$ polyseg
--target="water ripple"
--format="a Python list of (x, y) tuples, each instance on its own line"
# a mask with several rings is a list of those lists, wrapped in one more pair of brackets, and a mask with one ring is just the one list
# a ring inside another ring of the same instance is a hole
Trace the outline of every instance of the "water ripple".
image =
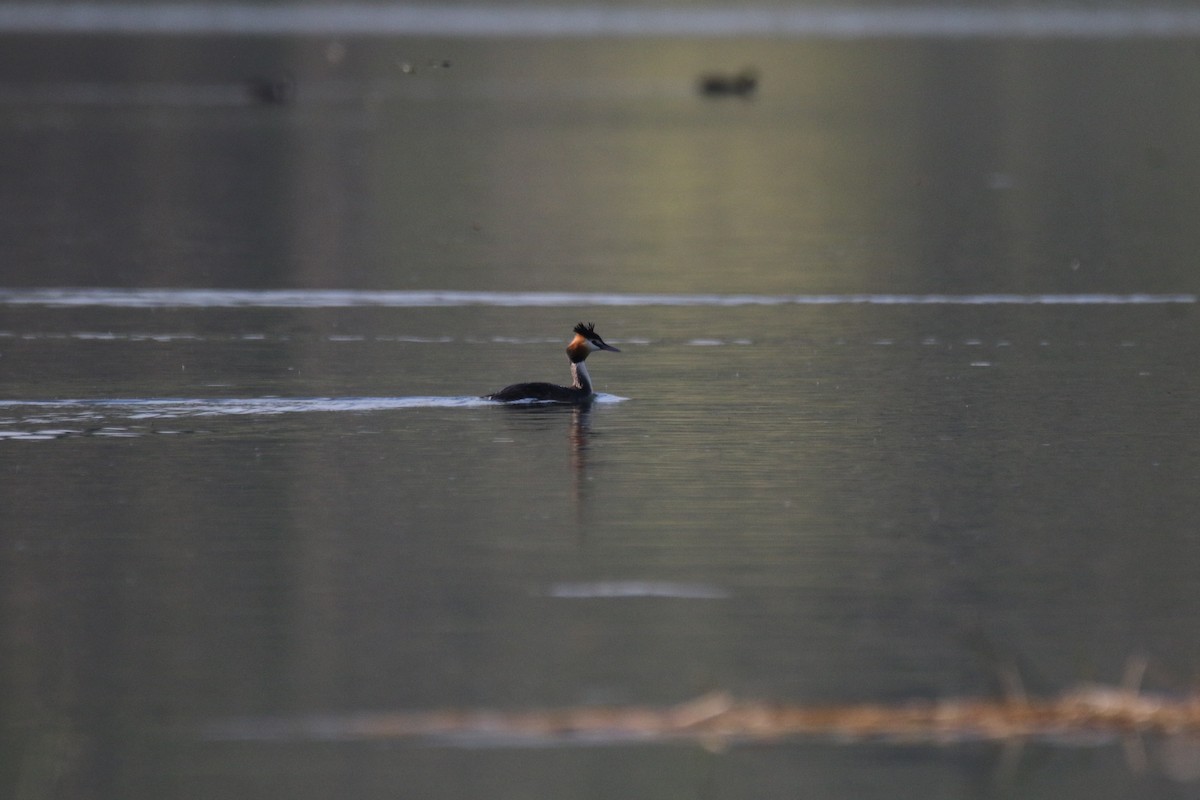
[(320, 397), (313, 398), (259, 397), (255, 398), (128, 398), (0, 401), (0, 411), (15, 409), (36, 409), (43, 418), (48, 418), (56, 412), (63, 415), (118, 416), (128, 419), (253, 415), (272, 415), (311, 412), (367, 412), (409, 408), (454, 407), (487, 405), (491, 402), (475, 397)]
[(1105, 293), (1049, 294), (984, 293), (980, 294), (898, 294), (876, 293), (834, 294), (686, 294), (640, 293), (444, 291), (162, 289), (36, 288), (32, 289), (0, 289), (0, 305), (59, 307), (167, 308), (320, 308), (375, 307), (396, 308), (490, 306), (496, 307), (683, 306), (874, 305), (1106, 305), (1193, 304), (1198, 300), (1195, 294)]
[(567, 599), (603, 599), (656, 598), (702, 600), (720, 600), (729, 598), (730, 594), (721, 587), (708, 584), (698, 584), (657, 581), (601, 581), (578, 583), (558, 583), (550, 586), (546, 593), (549, 597)]
[(25, 2), (0, 4), (0, 29), (8, 32), (69, 33), (395, 36), (400, 35), (476, 37), (742, 37), (851, 39), (913, 37), (1071, 37), (1075, 38), (1182, 37), (1200, 34), (1200, 14), (1196, 9), (1141, 5), (1114, 9), (1025, 5), (1008, 8), (966, 8), (947, 5), (859, 7), (746, 5), (675, 8), (644, 5), (407, 4), (342, 3), (338, 4), (158, 3)]
[[(99, 423), (114, 419), (133, 421), (223, 417), (271, 416), (302, 413), (362, 413), (421, 408), (472, 408), (503, 405), (480, 397), (407, 396), (403, 397), (295, 397), (219, 398), (124, 398), (0, 401), (0, 438), (51, 439), (74, 435), (123, 436), (141, 435), (126, 428), (98, 427)], [(620, 402), (626, 398), (600, 393), (595, 402), (603, 404)], [(85, 429), (54, 427), (73, 424), (89, 425)]]

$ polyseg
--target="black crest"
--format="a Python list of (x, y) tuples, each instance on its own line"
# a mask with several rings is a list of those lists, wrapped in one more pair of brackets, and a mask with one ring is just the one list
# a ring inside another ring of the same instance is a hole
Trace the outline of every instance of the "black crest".
[(596, 336), (594, 329), (594, 323), (587, 323), (579, 322), (573, 329), (574, 333), (590, 338), (595, 338)]

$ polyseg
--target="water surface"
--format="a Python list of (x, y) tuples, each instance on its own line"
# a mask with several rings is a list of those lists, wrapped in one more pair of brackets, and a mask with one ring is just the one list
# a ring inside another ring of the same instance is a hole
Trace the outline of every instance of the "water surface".
[[(20, 797), (698, 795), (932, 796), (1168, 797), (1195, 787), (1188, 741), (1146, 742), (1144, 770), (1120, 742), (1031, 744), (1017, 755), (1000, 747), (782, 742), (711, 751), (684, 744), (635, 743), (530, 747), (511, 742), (215, 741), (198, 733), (223, 720), (339, 719), (388, 710), (671, 704), (715, 690), (793, 703), (894, 701), (992, 693), (1014, 666), (1030, 692), (1056, 693), (1085, 680), (1119, 681), (1129, 657), (1149, 656), (1148, 687), (1186, 692), (1196, 667), (1197, 479), (1195, 212), (1197, 92), (1192, 41), (1119, 38), (630, 39), (330, 37), (7, 38), (4, 54), (15, 70), (0, 89), (0, 142), (11, 157), (0, 195), (0, 450), (0, 562), (4, 780)], [(602, 401), (587, 409), (500, 406), (477, 398), (515, 380), (567, 380), (566, 338), (582, 319), (623, 350), (588, 360)], [(696, 95), (700, 72), (748, 66), (764, 76), (753, 100)], [(285, 74), (296, 83), (292, 103), (259, 105), (245, 87), (251, 76)]]

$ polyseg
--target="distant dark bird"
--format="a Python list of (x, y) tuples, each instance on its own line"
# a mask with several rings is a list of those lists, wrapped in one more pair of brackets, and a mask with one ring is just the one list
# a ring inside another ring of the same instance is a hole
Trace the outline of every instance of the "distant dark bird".
[(757, 89), (759, 80), (757, 71), (751, 68), (747, 68), (738, 73), (732, 74), (712, 73), (701, 76), (698, 87), (700, 94), (710, 97), (729, 96), (748, 97), (754, 94)]
[(295, 93), (295, 80), (289, 73), (281, 76), (268, 77), (260, 76), (250, 78), (246, 81), (245, 86), (249, 99), (256, 103), (266, 105), (283, 105), (291, 103), (294, 99)]
[(592, 384), (584, 362), (590, 353), (599, 350), (620, 352), (617, 348), (606, 344), (594, 330), (594, 323), (585, 324), (580, 322), (573, 329), (575, 336), (566, 349), (570, 361), (573, 381), (570, 387), (541, 382), (513, 384), (483, 398), (503, 402), (526, 401), (549, 402), (583, 405), (591, 403), (595, 396)]

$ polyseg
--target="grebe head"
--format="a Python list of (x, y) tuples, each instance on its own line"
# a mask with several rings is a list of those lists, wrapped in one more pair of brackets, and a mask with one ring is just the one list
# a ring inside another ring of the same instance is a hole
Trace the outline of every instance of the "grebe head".
[(597, 350), (605, 350), (619, 353), (619, 349), (607, 344), (594, 330), (594, 323), (585, 324), (580, 322), (573, 329), (575, 336), (567, 348), (568, 356), (573, 363), (579, 363), (585, 360), (590, 353)]

